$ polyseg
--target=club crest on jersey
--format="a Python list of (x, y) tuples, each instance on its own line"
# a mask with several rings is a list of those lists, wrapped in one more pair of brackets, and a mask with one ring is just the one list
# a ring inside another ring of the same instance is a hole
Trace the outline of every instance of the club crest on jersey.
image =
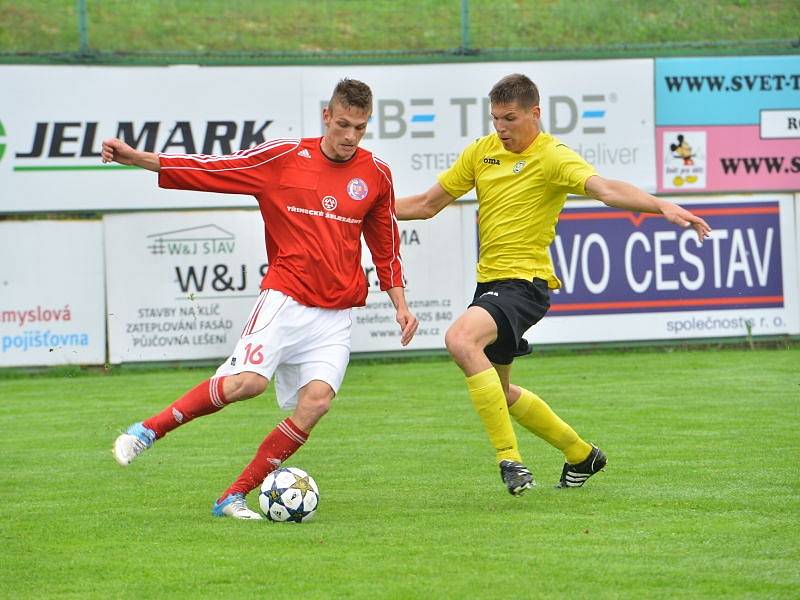
[(363, 200), (368, 195), (369, 191), (367, 184), (361, 178), (352, 178), (347, 185), (347, 192), (350, 198), (357, 201)]
[(513, 173), (517, 174), (525, 167), (526, 163), (526, 162), (521, 160), (516, 163), (515, 164), (512, 169)]
[(322, 198), (322, 205), (325, 210), (332, 211), (336, 209), (337, 205), (337, 200), (332, 196), (329, 195)]

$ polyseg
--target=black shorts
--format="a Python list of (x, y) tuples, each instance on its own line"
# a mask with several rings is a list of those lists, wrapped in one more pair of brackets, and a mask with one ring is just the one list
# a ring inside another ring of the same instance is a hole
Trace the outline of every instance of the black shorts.
[(470, 306), (478, 306), (488, 311), (497, 325), (498, 335), (497, 339), (483, 350), (490, 361), (496, 364), (511, 364), (514, 357), (529, 354), (531, 350), (527, 341), (521, 337), (529, 328), (543, 318), (550, 306), (548, 283), (544, 280), (535, 277), (532, 281), (517, 279), (501, 280), (477, 284), (473, 300)]

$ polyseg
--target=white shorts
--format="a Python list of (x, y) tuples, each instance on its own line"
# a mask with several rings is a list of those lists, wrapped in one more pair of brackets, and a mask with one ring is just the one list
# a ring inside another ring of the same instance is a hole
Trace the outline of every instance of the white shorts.
[(328, 309), (304, 306), (282, 292), (274, 290), (262, 290), (233, 353), (217, 370), (216, 375), (225, 376), (246, 372), (255, 372), (270, 380), (274, 378), (278, 406), (285, 410), (297, 406), (298, 390), (313, 380), (320, 380), (328, 383), (336, 394), (342, 382), (350, 357), (351, 309)]

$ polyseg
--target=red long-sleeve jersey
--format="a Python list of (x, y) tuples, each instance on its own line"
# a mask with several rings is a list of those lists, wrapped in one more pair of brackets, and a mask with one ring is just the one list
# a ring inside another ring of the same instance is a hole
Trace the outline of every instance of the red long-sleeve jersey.
[(165, 188), (254, 195), (257, 199), (265, 226), (265, 238), (269, 267), (260, 288), (279, 290), (304, 305), (326, 308), (346, 308), (364, 305), (369, 288), (361, 264), (361, 238), (362, 232), (373, 259), (382, 290), (404, 286), (399, 247), (399, 229), (395, 218), (393, 182), (389, 167), (362, 147), (347, 162), (333, 162), (321, 151), (321, 138), (270, 140), (256, 147), (223, 156), (160, 154), (159, 186)]

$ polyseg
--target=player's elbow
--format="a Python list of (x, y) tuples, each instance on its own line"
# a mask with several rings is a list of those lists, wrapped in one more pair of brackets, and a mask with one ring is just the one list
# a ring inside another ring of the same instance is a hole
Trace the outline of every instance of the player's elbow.
[(615, 201), (618, 197), (618, 192), (615, 187), (614, 182), (597, 176), (593, 176), (587, 182), (585, 188), (586, 194), (590, 197), (600, 201), (609, 206), (613, 206)]
[(437, 215), (440, 209), (436, 206), (428, 202), (424, 202), (420, 207), (418, 214), (418, 219), (428, 219), (432, 218)]
[(454, 201), (454, 198), (443, 192), (439, 194), (428, 194), (422, 204), (422, 208), (423, 216), (420, 218), (428, 219), (435, 216), (447, 206)]
[(436, 211), (425, 202), (419, 202), (412, 204), (398, 204), (396, 208), (396, 215), (398, 220), (402, 221), (428, 219), (436, 215)]

